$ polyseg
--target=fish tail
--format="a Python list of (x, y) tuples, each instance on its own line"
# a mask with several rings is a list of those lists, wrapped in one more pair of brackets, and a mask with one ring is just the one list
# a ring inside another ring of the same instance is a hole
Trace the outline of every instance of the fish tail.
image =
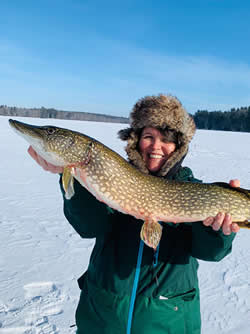
[(233, 222), (236, 223), (240, 226), (239, 227), (243, 228), (250, 229), (250, 220), (245, 220), (247, 221), (239, 222)]

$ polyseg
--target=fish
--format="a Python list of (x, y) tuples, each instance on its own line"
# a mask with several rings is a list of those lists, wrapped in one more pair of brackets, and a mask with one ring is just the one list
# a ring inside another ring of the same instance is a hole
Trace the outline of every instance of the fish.
[(132, 216), (144, 222), (141, 229), (140, 238), (150, 247), (156, 249), (160, 241), (162, 233), (162, 222), (187, 223), (199, 222), (210, 216), (214, 216), (219, 212), (230, 213), (233, 222), (237, 222), (242, 228), (250, 228), (250, 191), (239, 187), (234, 188), (224, 182), (212, 183), (201, 183), (172, 181), (143, 173), (137, 169), (117, 153), (95, 139), (79, 132), (54, 126), (38, 126), (25, 123), (15, 120), (9, 119), (10, 126), (29, 143), (38, 154), (49, 163), (63, 167), (62, 182), (67, 201), (74, 196), (74, 183), (75, 179), (99, 200), (115, 210)]

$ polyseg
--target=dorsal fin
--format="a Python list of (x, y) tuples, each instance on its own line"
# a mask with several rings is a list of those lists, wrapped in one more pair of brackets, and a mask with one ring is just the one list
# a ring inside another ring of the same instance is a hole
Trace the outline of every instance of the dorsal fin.
[(211, 183), (211, 184), (219, 186), (234, 191), (241, 193), (245, 195), (249, 198), (250, 198), (250, 190), (248, 190), (243, 188), (237, 187), (233, 187), (231, 186), (227, 183), (221, 182), (213, 182), (215, 183)]

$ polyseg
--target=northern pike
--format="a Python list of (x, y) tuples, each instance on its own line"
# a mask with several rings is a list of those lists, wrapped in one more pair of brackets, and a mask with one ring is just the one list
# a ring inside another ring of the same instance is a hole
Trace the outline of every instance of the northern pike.
[(25, 138), (38, 154), (48, 162), (64, 168), (62, 180), (66, 198), (70, 199), (74, 194), (74, 178), (100, 201), (114, 209), (144, 221), (140, 236), (147, 245), (155, 249), (160, 241), (162, 231), (162, 227), (158, 222), (196, 222), (201, 221), (210, 216), (214, 216), (219, 212), (230, 213), (233, 221), (238, 223), (241, 227), (250, 228), (250, 190), (239, 188), (233, 188), (225, 183), (210, 183), (212, 184), (171, 181), (158, 177), (144, 174), (130, 164), (118, 154), (100, 142), (88, 136), (78, 132), (53, 126), (36, 126), (10, 119), (9, 123), (21, 136)]

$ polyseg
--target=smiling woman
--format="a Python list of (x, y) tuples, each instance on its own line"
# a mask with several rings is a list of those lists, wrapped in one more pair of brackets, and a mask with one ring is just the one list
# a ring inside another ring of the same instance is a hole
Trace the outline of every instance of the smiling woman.
[(167, 133), (164, 133), (156, 128), (147, 127), (143, 129), (139, 142), (139, 149), (143, 159), (149, 171), (153, 173), (158, 172), (170, 156), (176, 149), (176, 143), (168, 139)]
[[(69, 222), (83, 238), (97, 238), (90, 260), (88, 269), (79, 280), (79, 286), (82, 291), (76, 314), (77, 334), (89, 333), (128, 334), (139, 332), (146, 334), (162, 334), (167, 333), (184, 334), (200, 334), (201, 327), (200, 320), (199, 286), (197, 273), (198, 265), (197, 258), (208, 261), (219, 261), (232, 251), (232, 242), (239, 227), (233, 224), (231, 216), (214, 212), (215, 217), (207, 217), (203, 224), (199, 222), (189, 223), (188, 219), (181, 224), (165, 223), (159, 224), (151, 214), (146, 215), (144, 224), (140, 219), (111, 208), (111, 202), (105, 203), (97, 201), (92, 192), (74, 181), (74, 195), (67, 197), (61, 176), (60, 182), (64, 203), (64, 213)], [(155, 182), (160, 182), (165, 185), (169, 180), (182, 181), (182, 186), (199, 186), (190, 183), (199, 182), (188, 167), (182, 167), (182, 163), (188, 151), (189, 144), (195, 132), (195, 124), (178, 99), (168, 95), (142, 97), (135, 105), (130, 116), (130, 127), (119, 131), (119, 137), (127, 142), (126, 150), (129, 162), (144, 174), (155, 174)], [(121, 199), (130, 204), (130, 197), (124, 189), (135, 187), (136, 191), (131, 194), (135, 203), (146, 203), (148, 198), (149, 207), (154, 202), (158, 204), (164, 199), (173, 208), (178, 196), (170, 198), (170, 194), (160, 192), (156, 202), (153, 195), (158, 190), (150, 183), (150, 195), (147, 188), (140, 188), (135, 177), (135, 170), (127, 179), (123, 177), (120, 169), (118, 175), (112, 172), (108, 179), (109, 185), (113, 176), (114, 185), (119, 188), (126, 185), (121, 194)], [(30, 149), (30, 154), (45, 169), (55, 172), (54, 166), (43, 164), (43, 159)], [(195, 198), (188, 193), (182, 192), (188, 204), (200, 202)], [(161, 243), (150, 243), (161, 232)], [(101, 165), (100, 181), (105, 176), (103, 165)], [(138, 178), (153, 179), (139, 173)], [(199, 207), (205, 207), (204, 200)]]

